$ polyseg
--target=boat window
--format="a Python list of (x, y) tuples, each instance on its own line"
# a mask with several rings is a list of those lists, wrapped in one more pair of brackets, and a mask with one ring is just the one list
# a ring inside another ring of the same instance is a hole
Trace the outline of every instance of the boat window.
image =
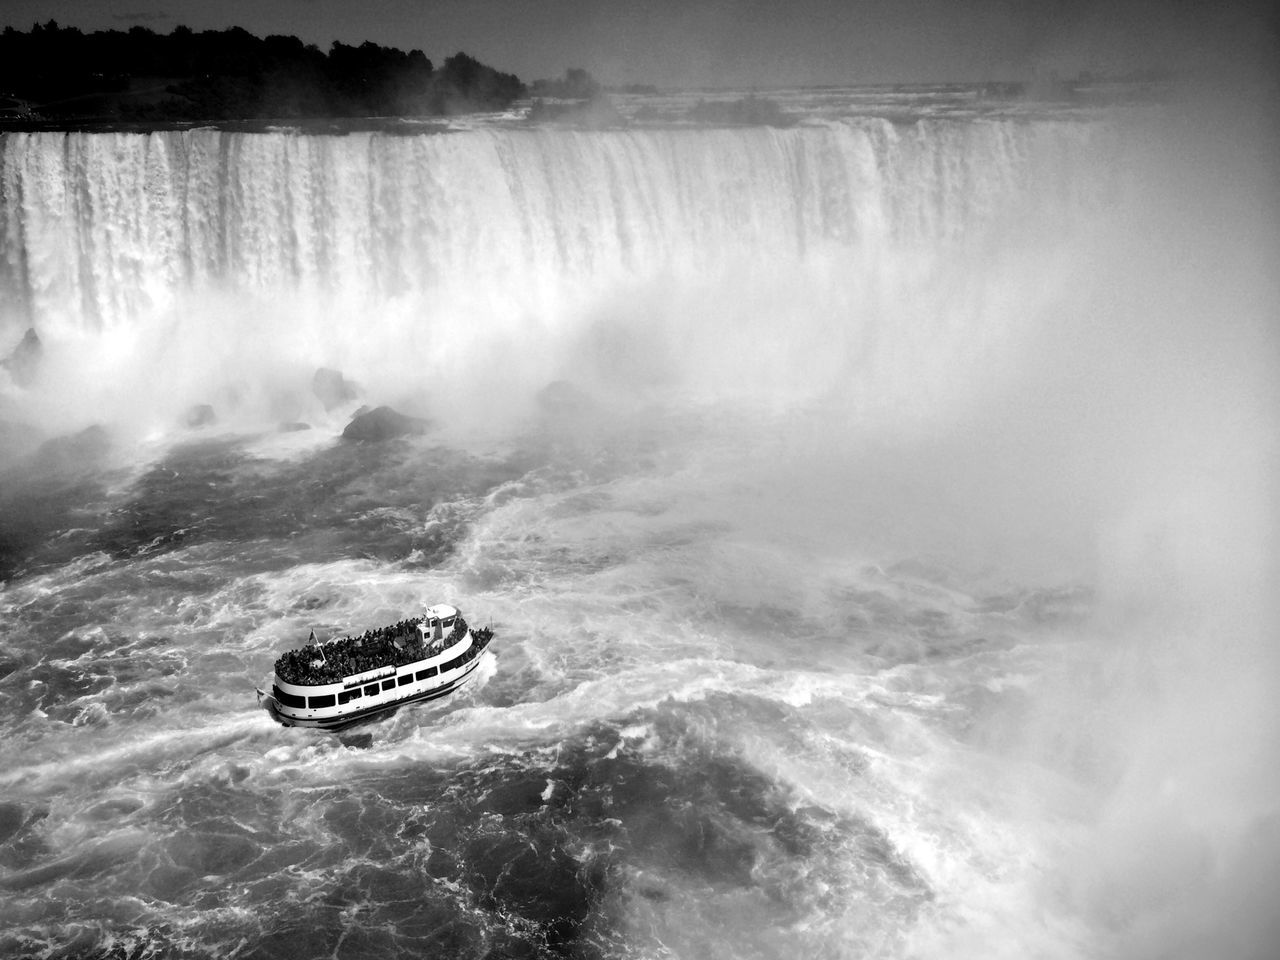
[(398, 685), (403, 686), (409, 684), (413, 682), (414, 678), (411, 674), (406, 674), (398, 677)]
[(273, 686), (273, 695), (277, 702), (283, 706), (302, 709), (306, 707), (306, 701), (304, 697), (291, 694), (284, 692), (277, 686)]
[(338, 704), (345, 704), (362, 696), (362, 692), (360, 688), (344, 691), (338, 694)]
[(444, 672), (460, 667), (465, 661), (465, 656), (459, 656), (441, 667), (441, 671)]
[(453, 618), (449, 618), (442, 621), (442, 625), (444, 628), (448, 628), (452, 627), (454, 622)]
[(315, 696), (309, 697), (309, 704), (311, 709), (333, 707), (335, 704), (335, 697), (332, 693), (328, 695)]
[(437, 667), (432, 666), (416, 672), (416, 680), (424, 680), (436, 676), (438, 672)]
[(379, 686), (377, 683), (373, 683), (366, 686), (364, 689), (365, 694), (369, 696), (376, 696), (379, 692)]
[(395, 688), (396, 682), (394, 678), (390, 679), (384, 680), (381, 684), (382, 690), (389, 690)]

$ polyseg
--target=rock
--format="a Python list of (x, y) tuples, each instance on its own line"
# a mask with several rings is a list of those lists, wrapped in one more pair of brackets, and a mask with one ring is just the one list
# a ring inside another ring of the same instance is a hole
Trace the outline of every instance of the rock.
[(344, 439), (368, 441), (383, 441), (401, 436), (422, 434), (429, 428), (429, 421), (404, 415), (387, 406), (381, 406), (372, 410), (356, 415), (344, 430), (342, 435)]
[(287, 421), (279, 424), (278, 431), (282, 433), (304, 431), (312, 429), (310, 424), (298, 421)]
[(40, 444), (42, 436), (39, 430), (25, 423), (0, 420), (0, 462), (13, 462), (33, 452)]
[(43, 351), (43, 346), (34, 328), (28, 328), (22, 339), (6, 360), (0, 360), (0, 364), (8, 369), (14, 382), (20, 386), (30, 386), (36, 376)]
[(544, 413), (555, 416), (570, 416), (588, 413), (596, 406), (595, 402), (587, 393), (568, 381), (558, 380), (550, 383), (538, 392), (536, 399), (539, 407)]
[(184, 422), (187, 427), (196, 428), (217, 423), (217, 417), (213, 407), (208, 404), (197, 404), (188, 409), (184, 417)]
[(326, 412), (357, 398), (358, 391), (355, 385), (345, 379), (340, 371), (328, 368), (318, 368), (312, 380), (312, 392), (321, 401)]
[(41, 444), (34, 457), (35, 466), (41, 470), (61, 473), (74, 471), (80, 468), (92, 466), (100, 462), (110, 449), (110, 436), (102, 425), (93, 425), (75, 434), (54, 438)]

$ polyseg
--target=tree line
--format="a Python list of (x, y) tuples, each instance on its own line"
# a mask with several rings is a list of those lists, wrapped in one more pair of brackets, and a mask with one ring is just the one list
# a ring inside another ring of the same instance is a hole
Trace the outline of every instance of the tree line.
[(335, 41), (327, 53), (292, 36), (271, 35), (261, 39), (238, 27), (197, 32), (181, 25), (165, 36), (144, 27), (88, 33), (50, 21), (23, 32), (7, 26), (0, 35), (0, 94), (7, 102), (7, 112), (49, 119), (89, 117), (145, 121), (209, 121), (250, 119), (440, 115), (506, 107), (526, 93), (525, 85), (514, 75), (498, 71), (459, 51), (436, 68), (420, 49), (405, 51), (368, 42), (354, 46)]

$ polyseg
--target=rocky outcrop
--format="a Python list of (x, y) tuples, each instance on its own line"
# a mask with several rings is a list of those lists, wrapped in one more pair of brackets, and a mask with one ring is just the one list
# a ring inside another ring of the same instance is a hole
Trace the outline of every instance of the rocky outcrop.
[(54, 438), (42, 443), (34, 457), (34, 467), (41, 472), (69, 473), (92, 467), (102, 461), (110, 449), (111, 441), (107, 430), (100, 425), (93, 425), (77, 433)]
[(13, 462), (33, 452), (39, 445), (43, 437), (39, 430), (27, 423), (0, 420), (0, 463)]
[(187, 427), (196, 428), (214, 424), (217, 422), (217, 416), (212, 406), (208, 404), (199, 404), (191, 406), (186, 412), (183, 421)]
[(592, 397), (571, 382), (563, 380), (558, 380), (550, 383), (537, 393), (536, 401), (542, 413), (554, 416), (575, 416), (585, 414), (593, 410), (596, 405)]
[(340, 371), (329, 368), (319, 368), (313, 377), (312, 384), (312, 392), (320, 400), (326, 412), (358, 398), (358, 391), (354, 383), (346, 380)]
[(346, 427), (342, 435), (344, 439), (377, 442), (408, 435), (418, 435), (426, 432), (430, 425), (427, 420), (402, 414), (388, 406), (380, 406), (371, 410), (358, 413)]
[(30, 386), (36, 377), (43, 352), (43, 346), (34, 328), (28, 328), (22, 339), (17, 345), (8, 358), (0, 361), (0, 366), (7, 368), (15, 384), (25, 387)]

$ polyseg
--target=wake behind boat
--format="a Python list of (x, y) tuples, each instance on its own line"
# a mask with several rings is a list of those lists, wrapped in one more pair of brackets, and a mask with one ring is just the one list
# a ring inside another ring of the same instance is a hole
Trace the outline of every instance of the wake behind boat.
[(338, 730), (403, 705), (447, 696), (469, 680), (493, 635), (490, 628), (470, 629), (457, 608), (444, 604), (428, 607), (423, 616), (412, 618), (357, 636), (347, 636), (321, 644), (311, 642), (299, 650), (290, 650), (276, 659), (271, 694), (258, 690), (259, 702), (276, 721), (284, 725)]

